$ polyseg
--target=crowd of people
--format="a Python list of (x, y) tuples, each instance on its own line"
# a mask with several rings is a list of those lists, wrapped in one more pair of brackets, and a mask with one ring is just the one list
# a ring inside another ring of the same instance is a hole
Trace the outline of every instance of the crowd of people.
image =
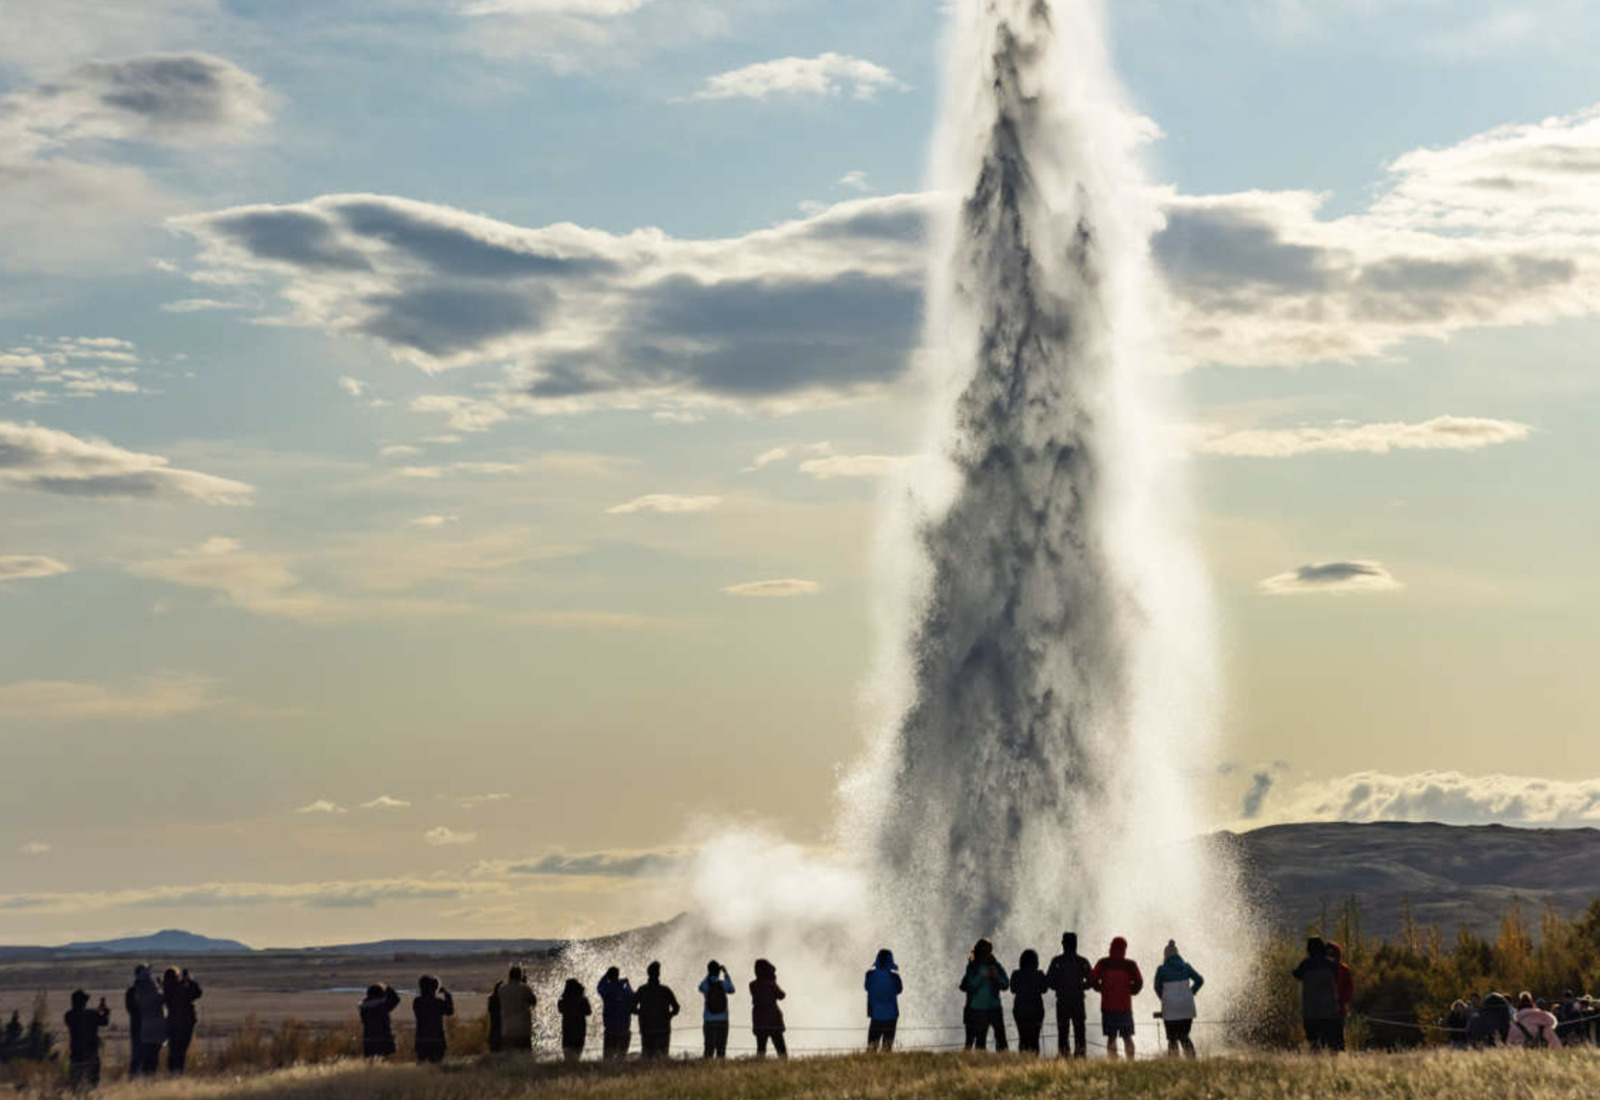
[[(1041, 968), (1038, 951), (1025, 949), (1009, 974), (988, 938), (974, 944), (960, 980), (966, 1050), (1009, 1049), (1004, 998), (1009, 993), (1019, 1052), (1040, 1056), (1048, 999), (1053, 999), (1060, 1057), (1087, 1057), (1089, 995), (1099, 994), (1100, 1032), (1109, 1058), (1136, 1056), (1133, 1001), (1145, 988), (1145, 978), (1122, 936), (1112, 939), (1107, 954), (1092, 965), (1078, 950), (1077, 935), (1068, 931), (1061, 938), (1061, 952)], [(1600, 1003), (1570, 992), (1553, 1006), (1524, 992), (1515, 999), (1493, 991), (1472, 1003), (1458, 1000), (1440, 1027), (1454, 1047), (1497, 1046), (1543, 1048), (1600, 1042)], [(168, 968), (159, 976), (141, 964), (124, 996), (130, 1036), (129, 1076), (156, 1074), (164, 1045), (168, 1073), (183, 1074), (203, 990), (186, 969)], [(662, 982), (662, 964), (651, 961), (639, 986), (611, 965), (596, 984), (603, 1060), (627, 1059), (636, 1027), (643, 1059), (669, 1057), (675, 1020), (684, 1011), (673, 989)], [(1355, 978), (1339, 944), (1312, 936), (1292, 977), (1299, 983), (1304, 1034), (1310, 1050), (1337, 1054), (1345, 1049), (1347, 1025), (1355, 995)], [(1169, 939), (1151, 982), (1169, 1056), (1196, 1057), (1192, 1033), (1204, 979)], [(488, 1049), (510, 1055), (534, 1052), (539, 1000), (522, 966), (512, 966), (487, 996)], [(111, 1009), (103, 997), (91, 1008), (89, 993), (77, 990), (66, 1015), (71, 1085), (81, 1090), (99, 1084), (103, 1030), (111, 1023)], [(882, 949), (863, 977), (869, 1051), (894, 1050), (904, 984), (892, 950)], [(747, 990), (756, 1057), (787, 1057), (784, 993), (773, 962), (757, 958)], [(455, 997), (432, 975), (423, 975), (411, 1000), (417, 1062), (441, 1063), (449, 1052), (446, 1019), (456, 1013)], [(702, 1057), (726, 1059), (737, 986), (726, 965), (711, 959), (700, 982)], [(387, 984), (373, 984), (358, 1005), (364, 1057), (382, 1059), (397, 1053), (393, 1016), (405, 999)], [(569, 977), (556, 1004), (563, 1056), (575, 1062), (585, 1054), (594, 1008), (582, 981)], [(24, 1047), (23, 1025), (15, 1012), (0, 1038), (0, 1053)]]

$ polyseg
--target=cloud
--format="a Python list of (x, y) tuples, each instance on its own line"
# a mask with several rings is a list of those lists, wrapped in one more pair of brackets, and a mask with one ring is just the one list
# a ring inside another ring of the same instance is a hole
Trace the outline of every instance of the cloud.
[(800, 579), (773, 579), (736, 584), (720, 589), (723, 593), (737, 597), (756, 598), (783, 598), (812, 595), (821, 590), (821, 585), (813, 581)]
[(81, 399), (107, 393), (139, 393), (142, 389), (133, 376), (139, 372), (139, 358), (131, 342), (109, 337), (51, 337), (34, 339), (30, 345), (0, 351), (0, 385), (23, 385), (29, 389), (11, 392), (11, 400), (31, 404), (53, 404), (66, 399)]
[(360, 808), (364, 810), (387, 809), (403, 809), (412, 806), (409, 801), (393, 797), (386, 794), (360, 804)]
[(1258, 772), (1253, 775), (1250, 787), (1244, 796), (1241, 807), (1241, 817), (1246, 820), (1252, 820), (1260, 816), (1265, 799), (1273, 787), (1274, 777), (1270, 772)]
[(208, 677), (186, 673), (167, 673), (138, 679), (109, 683), (78, 681), (31, 680), (0, 684), (0, 717), (16, 720), (67, 721), (97, 720), (127, 722), (156, 720), (216, 707), (215, 681)]
[(1443, 416), (1419, 423), (1394, 422), (1363, 424), (1345, 420), (1326, 427), (1307, 426), (1285, 429), (1251, 429), (1231, 431), (1217, 427), (1201, 430), (1193, 449), (1202, 454), (1235, 457), (1290, 457), (1318, 453), (1348, 453), (1385, 454), (1398, 450), (1438, 450), (1469, 451), (1526, 440), (1535, 430), (1528, 424), (1505, 420)]
[(485, 805), (497, 803), (510, 800), (512, 796), (507, 793), (487, 793), (482, 794), (458, 796), (455, 800), (462, 809), (470, 809)]
[(0, 583), (17, 580), (43, 578), (67, 573), (72, 571), (70, 566), (51, 557), (39, 555), (0, 555)]
[(789, 57), (753, 64), (712, 76), (689, 98), (698, 100), (745, 99), (762, 100), (774, 95), (836, 96), (848, 90), (856, 99), (872, 99), (879, 90), (906, 88), (890, 71), (881, 66), (857, 57), (830, 52), (811, 58)]
[(901, 456), (867, 455), (833, 455), (804, 461), (799, 464), (800, 472), (818, 480), (828, 480), (844, 478), (877, 478), (887, 476), (910, 460)]
[(833, 453), (833, 445), (825, 441), (816, 443), (775, 447), (767, 450), (756, 456), (748, 466), (742, 471), (748, 473), (759, 471), (774, 463), (806, 455), (817, 456), (826, 456)]
[(866, 172), (861, 170), (853, 170), (848, 172), (837, 181), (837, 186), (851, 189), (863, 193), (867, 193), (873, 190)]
[(34, 424), (0, 420), (0, 487), (20, 488), (57, 495), (101, 499), (187, 500), (210, 504), (227, 505), (245, 503), (254, 489), (235, 481), (170, 466), (167, 458), (125, 450), (105, 440), (85, 439)]
[(523, 59), (547, 66), (559, 72), (634, 66), (650, 54), (724, 35), (731, 27), (732, 17), (742, 6), (725, 0), (471, 0), (460, 8), (468, 20), (466, 42), (489, 57)]
[(323, 799), (318, 799), (293, 811), (297, 814), (332, 815), (343, 814), (347, 812), (345, 808), (329, 800)]
[(713, 495), (691, 496), (671, 494), (649, 494), (605, 509), (605, 515), (628, 515), (644, 513), (663, 514), (691, 514), (707, 512), (720, 506), (723, 498)]
[(38, 840), (33, 840), (20, 845), (17, 850), (21, 854), (32, 856), (44, 855), (52, 850), (52, 845)]
[(382, 903), (444, 900), (501, 894), (506, 890), (502, 883), (479, 881), (450, 881), (415, 878), (289, 883), (236, 882), (146, 886), (130, 890), (72, 893), (40, 893), (0, 895), (0, 912), (66, 913), (91, 913), (127, 908), (148, 910), (245, 907), (285, 905), (330, 909), (373, 908)]
[(349, 376), (343, 376), (338, 379), (339, 388), (353, 398), (361, 398), (367, 390), (367, 383)]
[(671, 848), (651, 851), (612, 851), (571, 855), (555, 851), (533, 860), (480, 863), (473, 871), (479, 874), (597, 877), (643, 877), (670, 874), (683, 869), (695, 853), (692, 849)]
[(53, 145), (82, 140), (113, 140), (175, 145), (246, 140), (269, 119), (265, 94), (258, 79), (224, 59), (206, 54), (159, 54), (84, 62), (58, 78), (5, 97), (6, 121)]
[(391, 458), (413, 457), (423, 453), (423, 448), (414, 445), (404, 444), (393, 444), (381, 447), (379, 451), (380, 457)]
[(1266, 801), (1273, 821), (1432, 821), (1462, 825), (1499, 823), (1517, 826), (1594, 826), (1600, 823), (1600, 779), (1557, 780), (1500, 774), (1473, 776), (1453, 771), (1432, 771), (1400, 776), (1370, 771), (1329, 779), (1304, 782)]
[(924, 257), (921, 242), (928, 199), (912, 196), (852, 200), (809, 218), (726, 240), (679, 240), (653, 229), (620, 236), (570, 225), (526, 229), (440, 206), (379, 195), (332, 195), (296, 205), (242, 207), (173, 222), (200, 246), (198, 278), (262, 279), (278, 284), (289, 310), (280, 321), (374, 341), (396, 358), (432, 372), (476, 364), (503, 364), (506, 380), (500, 392), (423, 395), (411, 407), (444, 414), (457, 431), (482, 431), (514, 415), (569, 413), (598, 408), (662, 408), (682, 412), (715, 406), (790, 411), (881, 391), (901, 374), (917, 332)]
[(163, 312), (174, 313), (186, 313), (208, 311), (222, 311), (243, 308), (242, 303), (209, 298), (187, 298), (164, 303), (159, 307)]
[(452, 515), (424, 515), (412, 519), (407, 522), (411, 526), (429, 529), (436, 529), (459, 521), (459, 517)]
[[(248, 140), (267, 120), (266, 96), (255, 77), (222, 58), (195, 53), (148, 55), (87, 61), (49, 79), (0, 97), (0, 187), (7, 199), (0, 207), (0, 262), (15, 270), (65, 270), (92, 262), (102, 268), (148, 231), (153, 222), (176, 208), (177, 200), (152, 181), (141, 166), (103, 162), (129, 143), (180, 147)], [(0, 8), (0, 21), (14, 38), (16, 20)]]
[(427, 831), (424, 835), (424, 840), (427, 845), (436, 847), (469, 845), (476, 842), (477, 834), (473, 832), (459, 832), (444, 826), (438, 826)]
[(1305, 565), (1293, 571), (1268, 578), (1260, 583), (1261, 591), (1271, 595), (1331, 594), (1374, 593), (1396, 591), (1404, 586), (1379, 563), (1371, 561), (1347, 561)]

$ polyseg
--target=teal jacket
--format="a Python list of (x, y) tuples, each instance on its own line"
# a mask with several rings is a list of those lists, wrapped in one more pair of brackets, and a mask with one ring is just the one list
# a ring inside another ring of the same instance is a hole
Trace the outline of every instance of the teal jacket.
[(959, 988), (967, 994), (967, 1008), (977, 1011), (997, 1010), (1002, 1008), (1001, 991), (1009, 989), (1009, 980), (1004, 970), (997, 961), (990, 959), (981, 964), (970, 961)]

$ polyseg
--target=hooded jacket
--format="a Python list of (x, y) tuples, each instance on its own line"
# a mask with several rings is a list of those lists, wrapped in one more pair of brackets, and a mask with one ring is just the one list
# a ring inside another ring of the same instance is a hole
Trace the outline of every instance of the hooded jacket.
[(1137, 963), (1127, 957), (1127, 941), (1121, 936), (1112, 939), (1109, 955), (1095, 964), (1090, 976), (1091, 987), (1101, 994), (1102, 1013), (1127, 1013), (1132, 1011), (1132, 999), (1143, 989), (1143, 978)]
[(1058, 1009), (1073, 1011), (1081, 1015), (1085, 1004), (1085, 992), (1090, 988), (1091, 966), (1088, 960), (1077, 952), (1077, 936), (1073, 932), (1063, 935), (1063, 954), (1057, 956), (1050, 962), (1046, 975), (1049, 988), (1055, 992)]
[(786, 993), (777, 983), (775, 970), (770, 967), (758, 967), (755, 979), (748, 985), (752, 1002), (751, 1017), (752, 1028), (756, 1031), (783, 1031), (785, 1027), (784, 1016), (779, 1002), (786, 998)]
[(63, 1017), (69, 1036), (69, 1059), (74, 1063), (97, 1061), (100, 1056), (100, 1030), (110, 1024), (110, 1009), (103, 1006), (95, 1008), (89, 1008), (87, 995), (73, 994), (71, 1010)]
[(141, 968), (132, 988), (132, 997), (138, 1011), (139, 1042), (146, 1046), (159, 1046), (167, 1041), (167, 1030), (165, 1014), (165, 1002), (160, 989), (147, 968)]
[(428, 1045), (443, 1046), (447, 1040), (444, 1017), (454, 1015), (455, 1008), (452, 993), (441, 988), (431, 993), (420, 993), (412, 999), (412, 1009), (415, 1022), (415, 1043), (420, 1046)]
[(393, 988), (384, 987), (383, 995), (366, 997), (359, 1003), (358, 1010), (362, 1026), (364, 1050), (368, 1056), (394, 1054), (395, 1047), (390, 1014), (401, 1004), (401, 997)]
[(595, 988), (602, 1002), (602, 1016), (603, 1028), (605, 1032), (626, 1034), (631, 1031), (634, 992), (628, 979), (603, 977)]
[(1175, 951), (1166, 957), (1155, 973), (1153, 981), (1154, 991), (1161, 1000), (1163, 1019), (1169, 1021), (1193, 1020), (1197, 1015), (1195, 995), (1205, 983), (1203, 977)]
[(870, 1020), (884, 1022), (898, 1020), (898, 997), (903, 991), (903, 983), (892, 955), (888, 953), (884, 962), (877, 964), (865, 973), (864, 986), (867, 996), (867, 1014)]
[(632, 1011), (639, 1016), (639, 1029), (642, 1037), (671, 1031), (671, 1021), (680, 1013), (681, 1008), (672, 989), (657, 980), (653, 979), (648, 981), (634, 993)]

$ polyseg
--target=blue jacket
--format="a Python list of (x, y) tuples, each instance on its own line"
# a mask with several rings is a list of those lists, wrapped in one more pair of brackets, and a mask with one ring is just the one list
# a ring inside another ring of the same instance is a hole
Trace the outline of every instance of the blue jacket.
[(597, 985), (597, 992), (602, 1001), (602, 1013), (603, 1027), (606, 1032), (625, 1033), (631, 1032), (632, 1005), (634, 992), (628, 979), (611, 980), (603, 977)]
[(891, 956), (886, 966), (876, 966), (865, 974), (864, 987), (867, 994), (867, 1010), (869, 1018), (876, 1021), (889, 1021), (899, 1019), (898, 997), (903, 990), (903, 983)]

